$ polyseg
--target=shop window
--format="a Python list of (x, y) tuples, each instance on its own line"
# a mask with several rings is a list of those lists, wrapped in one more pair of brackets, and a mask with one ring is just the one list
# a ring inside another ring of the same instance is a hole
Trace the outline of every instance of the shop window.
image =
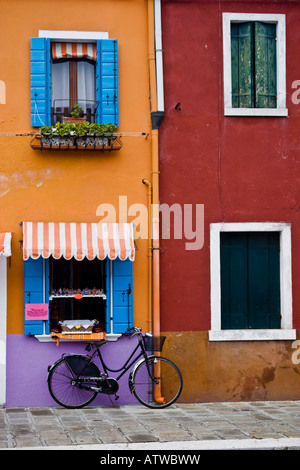
[(61, 259), (56, 260), (51, 257), (49, 261), (49, 300), (50, 330), (58, 328), (60, 324), (66, 320), (76, 320), (80, 325), (80, 320), (84, 319), (92, 321), (95, 320), (95, 327), (105, 329), (106, 272), (105, 267), (106, 260), (101, 261), (97, 259), (91, 261), (84, 259), (82, 261)]
[(25, 310), (24, 334), (29, 335), (50, 335), (51, 331), (58, 328), (64, 322), (74, 322), (74, 327), (93, 322), (93, 326), (103, 330), (107, 334), (122, 334), (133, 325), (133, 263), (135, 255), (132, 224), (60, 223), (23, 222), (24, 295)]

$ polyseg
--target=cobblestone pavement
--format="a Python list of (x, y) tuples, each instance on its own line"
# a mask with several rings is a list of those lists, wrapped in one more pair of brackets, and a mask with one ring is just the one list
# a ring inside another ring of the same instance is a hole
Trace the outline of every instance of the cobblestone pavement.
[(228, 441), (242, 444), (250, 439), (254, 442), (267, 442), (268, 439), (287, 442), (285, 448), (289, 448), (288, 442), (294, 443), (292, 448), (300, 449), (300, 401), (281, 401), (279, 402), (248, 402), (177, 404), (162, 410), (152, 410), (140, 405), (133, 405), (105, 407), (90, 407), (74, 410), (70, 410), (58, 407), (42, 408), (0, 408), (0, 449), (46, 448), (60, 446), (71, 449), (72, 446), (117, 445), (129, 448), (133, 444), (142, 444), (147, 447), (164, 445), (166, 449), (169, 443), (177, 443), (177, 448), (183, 448), (188, 444), (195, 448), (203, 441), (217, 444)]

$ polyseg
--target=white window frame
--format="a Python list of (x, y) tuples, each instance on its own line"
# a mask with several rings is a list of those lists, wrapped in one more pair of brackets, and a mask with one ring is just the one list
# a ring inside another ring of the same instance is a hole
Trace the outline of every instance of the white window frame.
[[(230, 13), (223, 13), (223, 62), (224, 84), (224, 116), (287, 116), (288, 112), (286, 105), (286, 29), (285, 14), (279, 14)], [(231, 67), (231, 23), (249, 22), (256, 21), (276, 24), (277, 28), (277, 92), (277, 108), (232, 108), (232, 90)]]
[[(291, 225), (288, 223), (252, 223), (212, 223), (210, 226), (210, 265), (211, 287), (211, 329), (209, 332), (209, 341), (233, 341), (256, 340), (292, 340), (296, 339), (296, 330), (292, 328), (292, 304), (291, 249)], [(247, 329), (225, 330), (221, 330), (221, 281), (220, 258), (220, 232), (279, 232), (280, 236), (280, 287), (281, 329)]]
[(39, 37), (49, 38), (55, 41), (95, 41), (99, 39), (108, 39), (109, 37), (108, 32), (104, 32), (82, 31), (72, 31), (50, 30), (39, 30)]

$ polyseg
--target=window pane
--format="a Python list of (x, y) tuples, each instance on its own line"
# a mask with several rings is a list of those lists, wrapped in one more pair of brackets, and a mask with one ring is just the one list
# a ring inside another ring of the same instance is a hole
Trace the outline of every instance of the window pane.
[(56, 111), (58, 107), (63, 114), (64, 108), (69, 108), (69, 61), (63, 62), (52, 63), (52, 86), (51, 90), (52, 98), (52, 108)]

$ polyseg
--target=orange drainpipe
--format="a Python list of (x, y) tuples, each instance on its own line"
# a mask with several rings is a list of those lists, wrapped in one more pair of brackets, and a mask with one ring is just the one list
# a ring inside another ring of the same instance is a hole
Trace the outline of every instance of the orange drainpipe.
[(152, 316), (152, 241), (151, 232), (152, 218), (151, 214), (152, 194), (152, 186), (149, 180), (144, 178), (142, 181), (148, 188), (148, 331), (152, 331), (153, 327)]
[[(152, 121), (151, 134), (152, 156), (152, 246), (152, 280), (153, 302), (153, 332), (154, 336), (160, 336), (160, 251), (159, 228), (159, 152), (158, 133), (159, 121), (158, 117), (159, 113), (157, 109), (157, 85), (155, 53), (155, 33), (154, 0), (148, 0), (148, 52), (149, 66), (150, 98), (150, 108)], [(154, 392), (154, 397), (157, 402), (164, 402), (164, 398), (161, 395), (161, 391), (160, 386), (156, 386)]]

